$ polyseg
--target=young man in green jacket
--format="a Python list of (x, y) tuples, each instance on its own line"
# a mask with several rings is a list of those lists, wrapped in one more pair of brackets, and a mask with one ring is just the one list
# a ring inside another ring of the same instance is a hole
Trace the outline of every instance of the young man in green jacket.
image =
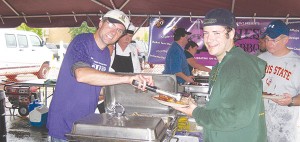
[(195, 118), (196, 122), (204, 128), (204, 142), (266, 142), (266, 128), (263, 102), (262, 97), (262, 80), (264, 74), (266, 63), (262, 60), (246, 53), (240, 48), (234, 45), (235, 30), (236, 26), (235, 17), (230, 11), (223, 9), (214, 9), (207, 13), (204, 20), (203, 35), (205, 44), (210, 54), (216, 56), (218, 60), (218, 64), (214, 66), (210, 74), (210, 93), (209, 100), (205, 107), (198, 107), (190, 101), (189, 107), (173, 107), (176, 109), (186, 114)]

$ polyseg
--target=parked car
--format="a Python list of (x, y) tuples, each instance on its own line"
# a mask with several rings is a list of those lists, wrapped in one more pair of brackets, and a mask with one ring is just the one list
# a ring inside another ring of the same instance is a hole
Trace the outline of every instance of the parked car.
[(68, 46), (68, 44), (66, 43), (58, 44), (50, 43), (46, 43), (47, 48), (50, 49), (53, 53), (54, 59), (55, 57), (58, 62), (64, 55)]
[(46, 43), (46, 47), (52, 51), (53, 53), (54, 59), (55, 57), (58, 61), (59, 59), (58, 51), (59, 49), (58, 48), (60, 47), (53, 43)]
[(47, 78), (48, 73), (50, 69), (50, 61), (52, 60), (53, 56), (52, 52), (46, 47), (44, 43), (38, 35), (32, 32), (16, 30), (8, 29), (0, 29), (0, 76), (5, 76), (10, 79), (14, 79), (17, 75), (22, 74), (32, 74), (36, 75), (39, 79), (43, 79)]

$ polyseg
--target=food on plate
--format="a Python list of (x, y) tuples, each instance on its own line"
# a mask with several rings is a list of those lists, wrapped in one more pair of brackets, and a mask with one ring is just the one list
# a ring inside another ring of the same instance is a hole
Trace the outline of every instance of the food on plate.
[(168, 96), (159, 94), (158, 96), (154, 96), (154, 98), (162, 101), (173, 103), (184, 105), (187, 105), (188, 103), (188, 98), (184, 97), (181, 97), (183, 98), (179, 101), (176, 101), (176, 99)]
[(266, 99), (282, 99), (285, 97), (283, 95), (279, 95), (268, 93), (263, 93), (262, 97)]
[(277, 95), (263, 95), (262, 97), (266, 99), (283, 99), (284, 97), (285, 96)]

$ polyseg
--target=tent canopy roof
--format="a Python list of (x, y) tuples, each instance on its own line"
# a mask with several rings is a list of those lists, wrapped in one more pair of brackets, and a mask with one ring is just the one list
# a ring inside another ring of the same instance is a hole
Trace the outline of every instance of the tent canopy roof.
[(233, 11), (236, 17), (255, 17), (259, 18), (263, 17), (278, 18), (283, 18), (287, 17), (291, 19), (296, 19), (300, 18), (300, 7), (299, 9), (300, 1), (298, 0), (250, 0), (197, 0), (199, 1), (191, 0), (100, 0), (24, 0), (20, 1), (16, 0), (2, 0), (0, 3), (0, 28), (17, 27), (23, 22), (32, 27), (73, 27), (80, 26), (83, 21), (87, 21), (90, 26), (97, 26), (102, 13), (106, 13), (110, 9), (118, 8), (130, 15), (132, 22), (136, 25), (148, 26), (146, 21), (147, 17), (164, 16), (170, 16), (174, 15), (179, 16), (190, 16), (195, 17), (200, 16), (204, 16), (206, 12), (214, 8), (225, 8)]

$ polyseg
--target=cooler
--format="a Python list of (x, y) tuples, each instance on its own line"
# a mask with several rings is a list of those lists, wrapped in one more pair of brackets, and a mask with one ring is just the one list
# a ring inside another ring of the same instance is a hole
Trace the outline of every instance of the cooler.
[(29, 113), (30, 123), (31, 125), (36, 127), (40, 127), (45, 125), (47, 121), (48, 111), (48, 107), (47, 107), (43, 105), (40, 106), (33, 109), (35, 110), (33, 110)]
[(29, 112), (33, 111), (36, 107), (38, 107), (42, 105), (39, 101), (40, 100), (36, 99), (31, 103), (29, 105)]

